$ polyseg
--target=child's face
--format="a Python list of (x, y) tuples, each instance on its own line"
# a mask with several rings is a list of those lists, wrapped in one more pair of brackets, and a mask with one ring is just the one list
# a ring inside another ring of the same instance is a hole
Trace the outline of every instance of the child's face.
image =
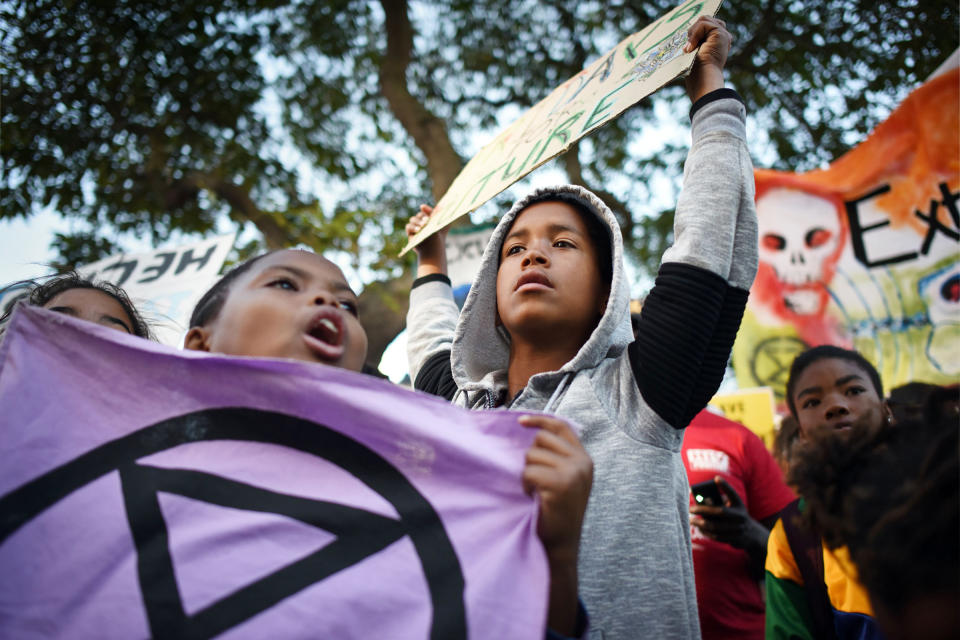
[(875, 389), (869, 375), (855, 363), (844, 359), (826, 358), (812, 363), (802, 372), (793, 388), (795, 406), (801, 433), (804, 438), (831, 436), (858, 429), (880, 429), (889, 417), (889, 410)]
[(133, 335), (133, 323), (124, 308), (116, 299), (100, 290), (88, 288), (74, 288), (59, 293), (43, 305), (44, 308), (125, 332)]
[(512, 336), (523, 335), (549, 340), (554, 336), (574, 336), (584, 341), (593, 330), (604, 310), (609, 292), (609, 283), (605, 282), (598, 267), (597, 250), (579, 213), (570, 205), (560, 202), (541, 202), (528, 207), (517, 216), (501, 248), (497, 285), (497, 307), (500, 320)]
[(207, 326), (190, 328), (185, 343), (186, 348), (234, 355), (288, 358), (321, 363), (360, 371), (366, 358), (367, 337), (357, 315), (357, 299), (338, 267), (321, 256), (306, 251), (286, 250), (271, 254), (261, 259), (232, 283), (222, 308), (215, 318)]

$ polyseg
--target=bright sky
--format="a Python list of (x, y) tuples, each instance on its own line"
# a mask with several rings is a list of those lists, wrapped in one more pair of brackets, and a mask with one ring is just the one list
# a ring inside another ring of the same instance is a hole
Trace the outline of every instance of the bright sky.
[(44, 211), (27, 219), (0, 220), (0, 284), (38, 276), (50, 272), (41, 265), (54, 259), (54, 253), (49, 250), (49, 244), (56, 231), (65, 232), (69, 226), (52, 212)]

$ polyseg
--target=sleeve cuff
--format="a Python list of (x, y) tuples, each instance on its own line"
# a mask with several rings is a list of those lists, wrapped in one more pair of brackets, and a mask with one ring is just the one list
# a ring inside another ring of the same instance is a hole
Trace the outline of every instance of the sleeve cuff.
[(720, 88), (704, 95), (695, 102), (691, 107), (689, 113), (689, 117), (692, 121), (696, 112), (704, 106), (714, 101), (727, 98), (733, 98), (743, 104), (743, 100), (735, 90), (731, 88)]
[(452, 286), (450, 278), (446, 275), (437, 273), (438, 274), (431, 274), (417, 278), (412, 284), (411, 289), (414, 289), (426, 283), (437, 281), (442, 282), (450, 286)]
[[(456, 309), (454, 317), (459, 316), (459, 310), (456, 306), (452, 287), (449, 278), (440, 274), (433, 274), (417, 279), (410, 288), (410, 312), (408, 312), (408, 323), (410, 319), (409, 313), (425, 304), (434, 303), (438, 300), (448, 302)], [(434, 312), (430, 311), (431, 317)]]

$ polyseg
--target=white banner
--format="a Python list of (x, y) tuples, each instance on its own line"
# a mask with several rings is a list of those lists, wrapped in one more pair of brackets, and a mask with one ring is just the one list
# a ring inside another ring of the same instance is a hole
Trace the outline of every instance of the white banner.
[(495, 225), (491, 223), (486, 225), (451, 229), (446, 239), (446, 249), (448, 264), (448, 272), (456, 300), (461, 307), (472, 282), (479, 269), (483, 252), (493, 232)]
[(78, 272), (86, 276), (111, 282), (130, 291), (177, 282), (196, 277), (212, 277), (218, 274), (228, 251), (233, 242), (234, 234), (229, 234), (178, 247), (159, 249), (144, 253), (115, 255), (78, 268)]
[(159, 342), (173, 346), (179, 346), (188, 327), (189, 317), (195, 303), (218, 279), (220, 270), (233, 244), (235, 234), (227, 234), (198, 242), (144, 253), (116, 255), (79, 268), (78, 272), (84, 276), (113, 283), (124, 289), (152, 327)]

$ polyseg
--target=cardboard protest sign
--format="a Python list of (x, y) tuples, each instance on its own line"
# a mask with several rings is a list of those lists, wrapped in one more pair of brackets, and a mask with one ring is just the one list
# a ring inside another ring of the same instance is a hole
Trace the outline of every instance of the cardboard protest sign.
[(233, 244), (235, 234), (227, 234), (198, 242), (144, 253), (115, 255), (76, 269), (82, 275), (110, 282), (124, 289), (151, 325), (159, 341), (172, 346), (179, 346), (188, 324), (190, 314), (195, 303), (216, 282), (220, 270)]
[(616, 117), (643, 98), (690, 69), (696, 53), (683, 53), (688, 28), (700, 15), (715, 15), (722, 0), (686, 0), (641, 31), (628, 37), (584, 70), (558, 87), (480, 150), (461, 171), (447, 192), (435, 206), (429, 221), (420, 232), (412, 237), (402, 254), (430, 235), (478, 207), (547, 161), (560, 154), (576, 141)]
[(887, 389), (915, 380), (947, 385), (960, 380), (960, 103), (960, 71), (953, 67), (918, 87), (865, 141), (824, 169), (801, 174), (763, 170), (755, 171), (759, 228), (759, 268), (734, 350), (734, 366), (740, 386), (771, 386), (782, 402), (790, 363), (807, 346), (834, 344), (858, 350), (877, 366)]
[(715, 395), (708, 403), (721, 410), (726, 418), (744, 425), (764, 441), (768, 448), (772, 446), (775, 430), (775, 408), (774, 395), (772, 389), (768, 387), (763, 388), (745, 389)]
[(210, 638), (543, 638), (546, 615), (548, 569), (536, 532), (537, 512), (534, 500), (522, 492), (521, 473), (535, 431), (519, 427), (515, 412), (469, 412), (368, 376), (299, 361), (242, 358), (176, 350), (52, 312), (28, 307), (18, 309), (0, 346), (0, 460), (0, 637), (11, 638)]

